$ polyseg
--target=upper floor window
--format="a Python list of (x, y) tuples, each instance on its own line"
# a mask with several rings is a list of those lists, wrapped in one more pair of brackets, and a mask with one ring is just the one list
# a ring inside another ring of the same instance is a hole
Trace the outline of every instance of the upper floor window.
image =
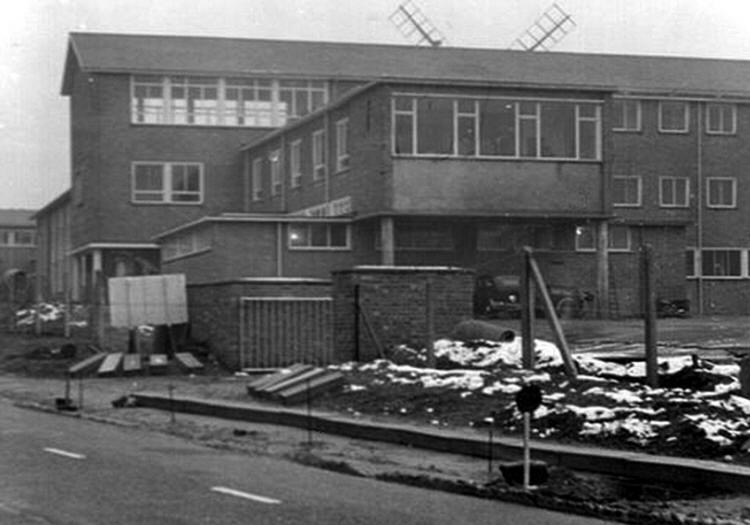
[(313, 180), (319, 180), (324, 178), (326, 174), (326, 137), (325, 130), (321, 129), (313, 132), (312, 139), (312, 152), (313, 174)]
[(0, 231), (0, 246), (7, 247), (33, 247), (35, 244), (35, 233), (33, 230), (23, 229), (4, 229)]
[(349, 151), (348, 138), (349, 130), (348, 119), (347, 118), (336, 121), (336, 168), (338, 172), (346, 169), (349, 167)]
[(273, 150), (269, 156), (271, 183), (271, 195), (275, 196), (280, 194), (282, 190), (281, 165), (281, 154), (280, 150)]
[(689, 130), (689, 106), (687, 102), (681, 101), (659, 101), (659, 113), (658, 117), (659, 127), (659, 131), (663, 133), (687, 133)]
[(254, 158), (252, 164), (252, 200), (257, 201), (261, 200), (262, 196), (262, 178), (263, 158)]
[(350, 248), (350, 227), (346, 224), (318, 223), (291, 223), (288, 228), (288, 245), (290, 249), (337, 249), (342, 250)]
[(301, 170), (301, 140), (296, 140), (290, 143), (289, 155), (290, 173), (290, 187), (295, 188), (300, 186), (302, 173)]
[(618, 207), (637, 207), (641, 206), (642, 184), (640, 176), (614, 176), (612, 187), (612, 205)]
[(597, 160), (600, 155), (600, 109), (598, 104), (573, 101), (544, 101), (497, 99), (471, 99), (465, 98), (396, 96), (393, 100), (393, 154), (557, 159), (580, 160)]
[(629, 99), (614, 99), (613, 106), (613, 129), (616, 131), (641, 131), (641, 104), (639, 100)]
[(132, 170), (132, 201), (138, 203), (199, 204), (203, 201), (203, 165), (198, 163), (190, 163), (134, 162)]
[(661, 207), (687, 207), (689, 203), (689, 179), (684, 177), (659, 177), (659, 201)]
[(261, 127), (278, 127), (308, 114), (325, 105), (328, 100), (328, 90), (326, 82), (307, 80), (279, 80), (268, 78), (236, 77), (217, 77), (134, 75), (131, 79), (131, 123), (156, 124)]
[(737, 181), (735, 178), (721, 177), (712, 177), (707, 179), (707, 206), (713, 208), (736, 208)]
[(737, 107), (735, 104), (721, 103), (708, 103), (706, 106), (706, 131), (708, 134), (725, 135), (731, 135), (736, 133), (736, 113)]

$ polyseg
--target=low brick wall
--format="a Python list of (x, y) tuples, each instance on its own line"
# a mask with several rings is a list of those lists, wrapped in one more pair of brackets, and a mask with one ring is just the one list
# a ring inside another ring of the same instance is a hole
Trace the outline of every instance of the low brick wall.
[[(334, 328), (334, 355), (341, 361), (356, 359), (363, 361), (376, 358), (379, 352), (370, 333), (370, 328), (385, 352), (400, 344), (405, 344), (417, 348), (424, 347), (428, 342), (427, 288), (429, 282), (429, 293), (435, 338), (448, 336), (458, 322), (472, 318), (472, 298), (474, 286), (475, 272), (469, 269), (446, 267), (387, 267), (367, 266), (333, 272)], [(354, 298), (358, 290), (360, 308), (363, 314), (358, 325), (355, 321), (356, 310)]]
[(234, 280), (196, 284), (188, 284), (187, 289), (187, 298), (192, 337), (197, 340), (207, 342), (212, 353), (223, 365), (237, 370), (240, 366), (239, 352), (240, 348), (240, 316), (239, 303), (242, 297), (310, 297), (331, 296), (331, 281), (322, 279), (272, 278), (246, 278)]

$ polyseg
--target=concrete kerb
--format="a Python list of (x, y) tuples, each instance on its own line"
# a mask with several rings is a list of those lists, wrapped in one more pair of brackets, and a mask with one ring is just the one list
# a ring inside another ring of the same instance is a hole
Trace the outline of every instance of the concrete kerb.
[[(304, 410), (259, 407), (231, 401), (208, 401), (199, 398), (183, 397), (167, 397), (157, 393), (132, 393), (138, 406), (250, 422), (282, 425), (365, 440), (386, 442), (437, 451), (484, 458), (488, 455), (488, 440), (451, 431), (411, 428), (406, 426), (366, 421), (355, 421), (330, 414), (313, 414), (309, 417)], [(574, 470), (628, 477), (650, 483), (661, 482), (695, 484), (719, 488), (735, 492), (750, 493), (750, 468), (746, 467), (709, 461), (651, 455), (632, 452), (563, 445), (536, 441), (532, 442), (533, 458)], [(493, 458), (506, 460), (519, 459), (523, 453), (521, 439), (497, 437), (493, 441)]]

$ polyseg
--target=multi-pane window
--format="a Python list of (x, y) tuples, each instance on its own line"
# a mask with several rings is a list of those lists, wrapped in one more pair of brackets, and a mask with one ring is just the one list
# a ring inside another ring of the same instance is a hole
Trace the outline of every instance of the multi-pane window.
[[(610, 224), (608, 228), (608, 251), (631, 251), (631, 230), (627, 225), (617, 224)], [(580, 225), (575, 227), (575, 243), (576, 251), (596, 251), (597, 247), (596, 239), (597, 233), (597, 228), (593, 225)]]
[(702, 276), (709, 277), (740, 277), (743, 275), (741, 262), (742, 258), (742, 250), (736, 249), (703, 249), (701, 255), (701, 264)]
[(323, 179), (326, 175), (326, 137), (325, 130), (320, 129), (312, 133), (312, 153), (313, 175), (313, 180), (318, 180)]
[(133, 202), (145, 203), (200, 204), (203, 199), (203, 165), (196, 163), (185, 163), (137, 162), (133, 163), (132, 180), (133, 184), (132, 193)]
[(567, 101), (548, 101), (456, 98), (435, 96), (427, 97), (395, 96), (393, 100), (393, 150), (394, 154), (455, 156), (595, 160), (600, 157), (600, 106), (595, 103)]
[(618, 207), (637, 207), (641, 205), (641, 197), (642, 193), (641, 180), (641, 176), (614, 176), (612, 184), (612, 205)]
[(582, 225), (580, 226), (576, 226), (575, 231), (575, 247), (576, 251), (596, 251), (596, 228), (591, 225)]
[(6, 229), (4, 230), (0, 230), (0, 246), (9, 247), (33, 247), (35, 244), (35, 233), (33, 230), (17, 229)]
[(684, 177), (659, 177), (659, 183), (660, 207), (687, 207), (689, 202), (689, 179)]
[(293, 188), (299, 187), (301, 182), (301, 140), (296, 140), (290, 143), (289, 155), (290, 177), (290, 186)]
[(279, 103), (278, 109), (282, 126), (286, 121), (296, 120), (323, 106), (327, 96), (326, 83), (319, 81), (295, 80), (281, 80), (279, 83), (278, 93)]
[(718, 177), (707, 178), (707, 206), (713, 208), (736, 208), (736, 200), (737, 180), (734, 178)]
[(261, 200), (262, 196), (262, 180), (263, 158), (254, 158), (252, 164), (252, 200), (257, 201)]
[(348, 225), (344, 224), (320, 223), (291, 223), (288, 228), (288, 245), (290, 249), (349, 249), (350, 245), (350, 230)]
[(273, 127), (273, 90), (272, 81), (267, 79), (233, 78), (226, 78), (225, 93), (223, 104), (224, 114), (223, 124), (230, 125), (256, 127)]
[(610, 225), (608, 229), (608, 249), (611, 251), (631, 251), (631, 231), (629, 227), (625, 225)]
[(639, 100), (629, 99), (614, 99), (613, 106), (613, 129), (616, 131), (641, 131), (641, 104)]
[(659, 101), (659, 113), (658, 117), (659, 127), (659, 131), (665, 133), (687, 133), (689, 129), (689, 106), (687, 102), (681, 101)]
[(349, 168), (349, 162), (350, 160), (348, 139), (349, 131), (348, 119), (345, 118), (337, 121), (335, 126), (336, 138), (336, 170), (341, 171)]
[(143, 124), (161, 124), (258, 127), (277, 127), (308, 114), (325, 105), (328, 99), (328, 89), (325, 82), (305, 80), (279, 80), (268, 78), (134, 75), (131, 82), (131, 122)]
[(477, 249), (480, 251), (508, 251), (516, 249), (518, 244), (517, 240), (518, 230), (514, 226), (505, 224), (483, 224), (478, 227), (477, 234)]
[(454, 239), (452, 229), (447, 225), (423, 224), (404, 224), (399, 226), (395, 229), (394, 236), (395, 248), (406, 250), (452, 250), (454, 247)]
[(280, 194), (282, 190), (281, 163), (281, 154), (280, 150), (274, 150), (269, 155), (271, 186), (271, 195), (275, 196)]
[(210, 230), (201, 230), (182, 233), (168, 239), (162, 246), (162, 259), (166, 261), (199, 253), (209, 250), (211, 247)]
[(706, 131), (708, 134), (729, 135), (736, 133), (736, 120), (737, 116), (736, 112), (737, 108), (735, 104), (723, 103), (708, 103), (706, 106)]

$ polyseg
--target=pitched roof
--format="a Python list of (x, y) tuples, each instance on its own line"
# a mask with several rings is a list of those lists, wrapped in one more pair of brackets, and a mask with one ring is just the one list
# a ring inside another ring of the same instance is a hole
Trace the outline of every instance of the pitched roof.
[(423, 47), (395, 45), (154, 35), (135, 35), (88, 33), (71, 33), (68, 63), (62, 94), (68, 94), (71, 57), (87, 72), (160, 73), (296, 76), (372, 80), (397, 80), (431, 82), (458, 82), (520, 86), (610, 90), (623, 92), (696, 95), (750, 96), (750, 61), (677, 57), (517, 51), (473, 48)]
[(35, 224), (32, 218), (36, 210), (20, 209), (0, 209), (0, 227), (34, 227)]

